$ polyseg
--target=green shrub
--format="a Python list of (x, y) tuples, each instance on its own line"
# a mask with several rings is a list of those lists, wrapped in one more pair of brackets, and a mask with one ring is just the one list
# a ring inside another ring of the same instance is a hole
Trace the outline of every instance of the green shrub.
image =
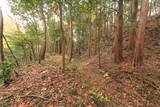
[(79, 67), (75, 65), (73, 65), (71, 69), (74, 71), (80, 71), (80, 67)]
[(76, 99), (76, 104), (72, 107), (86, 107), (85, 102), (84, 104), (83, 100), (79, 99)]
[(11, 81), (11, 74), (12, 70), (11, 67), (12, 67), (10, 63), (6, 61), (4, 61), (0, 66), (0, 82), (7, 84)]
[(78, 95), (77, 89), (73, 88), (69, 88), (68, 91), (69, 94), (72, 95)]
[(91, 91), (89, 95), (90, 95), (91, 101), (93, 101), (96, 106), (97, 107), (104, 107), (106, 101), (108, 101), (108, 97), (102, 93), (100, 92), (95, 91)]
[(140, 87), (139, 87), (136, 89), (137, 93), (142, 94), (147, 94), (148, 92), (147, 87), (146, 86), (142, 86)]

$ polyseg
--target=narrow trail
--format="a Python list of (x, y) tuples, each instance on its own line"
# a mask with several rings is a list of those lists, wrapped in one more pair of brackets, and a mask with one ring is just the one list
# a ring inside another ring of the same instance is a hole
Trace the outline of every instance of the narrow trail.
[(102, 69), (97, 68), (99, 67), (95, 65), (97, 64), (89, 64), (91, 63), (89, 59), (88, 61), (82, 62), (80, 65), (80, 67), (83, 69), (79, 72), (81, 73), (85, 76), (82, 77), (83, 80), (88, 79), (90, 81), (90, 85), (96, 89), (98, 89), (102, 90), (104, 86), (102, 85), (106, 84), (106, 82), (105, 78), (104, 78), (102, 73), (101, 70)]

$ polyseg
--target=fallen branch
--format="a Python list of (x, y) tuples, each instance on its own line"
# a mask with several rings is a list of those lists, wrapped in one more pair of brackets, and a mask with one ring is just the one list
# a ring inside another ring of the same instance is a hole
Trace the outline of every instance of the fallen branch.
[(15, 96), (11, 94), (1, 99), (0, 100), (1, 101), (2, 101), (12, 98), (10, 97), (14, 97)]
[(7, 95), (1, 99), (0, 100), (0, 105), (4, 102), (12, 98), (13, 96), (14, 98), (14, 95), (10, 93), (6, 92), (0, 92), (0, 94)]
[(40, 96), (32, 95), (25, 95), (23, 96), (19, 96), (19, 98), (24, 98), (29, 97), (38, 98), (44, 100), (48, 100), (48, 99)]
[(0, 92), (0, 94), (4, 94), (13, 95), (11, 93), (7, 92)]
[(6, 94), (10, 95), (2, 99), (6, 99), (6, 98), (14, 96), (15, 97), (20, 98), (24, 98), (28, 97), (37, 98), (44, 100), (48, 100), (48, 99), (41, 96), (33, 95), (28, 95), (20, 96), (16, 96), (8, 92), (0, 92), (0, 94)]
[(159, 87), (157, 83), (156, 85), (156, 82), (150, 79), (150, 80), (146, 78), (145, 79), (144, 77), (143, 82), (149, 85), (154, 88), (154, 89), (159, 90)]

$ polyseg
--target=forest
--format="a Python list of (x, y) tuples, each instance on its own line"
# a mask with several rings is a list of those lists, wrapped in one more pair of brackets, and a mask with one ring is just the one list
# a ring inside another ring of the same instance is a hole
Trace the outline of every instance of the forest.
[[(0, 0), (0, 83), (0, 107), (160, 107), (160, 0)], [(6, 13), (5, 9), (9, 10), (9, 14)]]

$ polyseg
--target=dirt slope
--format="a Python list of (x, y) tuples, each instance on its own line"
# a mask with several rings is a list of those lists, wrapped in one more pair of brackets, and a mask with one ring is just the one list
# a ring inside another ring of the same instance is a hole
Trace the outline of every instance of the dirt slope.
[[(70, 64), (65, 72), (61, 72), (59, 68), (59, 60), (57, 61), (56, 57), (50, 58), (45, 63), (41, 65), (33, 64), (27, 66), (23, 66), (18, 69), (20, 77), (14, 78), (10, 85), (6, 87), (0, 85), (0, 107), (159, 107), (160, 105), (160, 43), (160, 36), (159, 25), (156, 18), (156, 21), (148, 23), (145, 41), (145, 65), (140, 68), (133, 68), (130, 63), (133, 56), (129, 56), (128, 50), (124, 50), (124, 60), (122, 64), (117, 65), (112, 62), (112, 56), (106, 52), (102, 53), (101, 59), (102, 67), (98, 69), (98, 60), (97, 56), (93, 56), (93, 57), (89, 59), (83, 58), (80, 60), (76, 60)], [(53, 62), (53, 58), (56, 62)], [(58, 55), (57, 59), (59, 59)]]

